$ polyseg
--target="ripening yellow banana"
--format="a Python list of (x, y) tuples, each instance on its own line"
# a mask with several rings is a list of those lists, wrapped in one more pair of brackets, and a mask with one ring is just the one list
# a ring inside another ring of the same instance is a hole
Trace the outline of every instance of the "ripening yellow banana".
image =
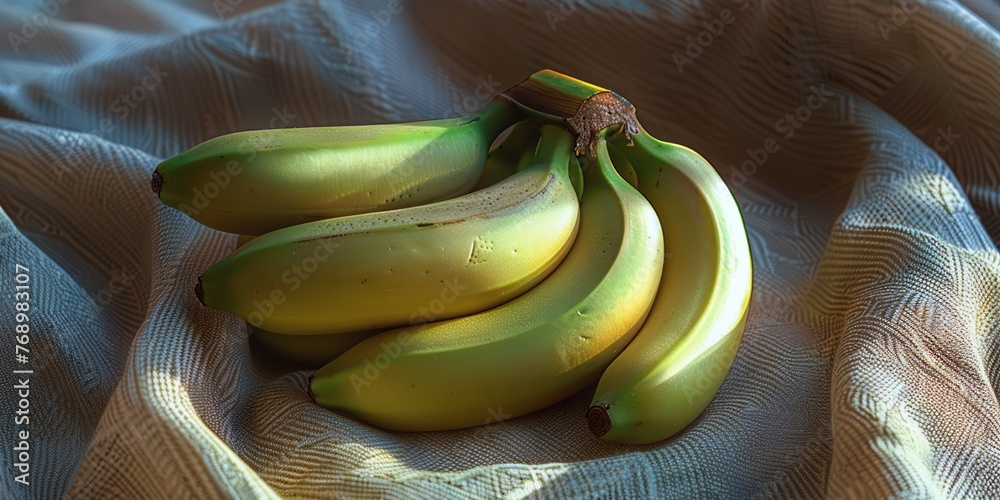
[(317, 335), (285, 335), (254, 328), (249, 342), (259, 344), (271, 355), (279, 359), (305, 369), (318, 369), (362, 341), (373, 336), (383, 330)]
[(387, 429), (410, 431), (443, 430), (479, 425), (532, 412), (562, 400), (592, 383), (632, 338), (644, 320), (655, 295), (663, 265), (663, 239), (657, 215), (639, 193), (618, 176), (610, 162), (603, 139), (597, 145), (598, 163), (586, 170), (579, 236), (563, 263), (545, 280), (522, 296), (493, 309), (466, 317), (384, 332), (364, 341), (313, 374), (310, 391), (317, 403)]
[(283, 227), (341, 216), (415, 206), (459, 196), (470, 191), (481, 174), (490, 145), (499, 134), (520, 118), (515, 108), (505, 100), (496, 100), (471, 115), (456, 118), (400, 124), (255, 130), (234, 133), (210, 139), (157, 165), (150, 184), (161, 200), (207, 226), (231, 233), (258, 235)]
[(739, 208), (722, 179), (705, 159), (686, 147), (657, 140), (643, 130), (633, 135), (634, 147), (620, 137), (613, 145), (630, 163), (637, 175), (640, 190), (656, 210), (663, 227), (668, 257), (656, 298), (646, 322), (628, 347), (603, 374), (587, 416), (589, 427), (594, 434), (608, 440), (638, 444), (652, 443), (670, 437), (691, 423), (709, 405), (730, 369), (742, 336), (751, 294), (752, 264), (747, 235)]
[(458, 198), (412, 208), (343, 217), (280, 229), (253, 239), (202, 274), (196, 291), (204, 305), (233, 312), (261, 329), (284, 334), (327, 334), (374, 329), (467, 315), (499, 305), (527, 291), (547, 276), (563, 259), (573, 243), (578, 228), (579, 201), (569, 178), (572, 136), (558, 126), (543, 127), (534, 165), (486, 189)]
[(736, 201), (714, 169), (698, 154), (682, 146), (660, 142), (641, 129), (631, 104), (612, 91), (547, 69), (535, 74), (502, 94), (518, 106), (525, 115), (544, 122), (561, 122), (577, 135), (577, 154), (596, 148), (593, 139), (614, 125), (623, 133), (615, 139), (613, 159), (619, 171), (637, 186), (658, 212), (663, 228), (668, 256), (656, 300), (643, 329), (603, 375), (587, 417), (592, 432), (606, 439), (628, 443), (648, 443), (665, 439), (692, 422), (705, 409), (718, 390), (731, 365), (742, 336), (751, 293), (752, 265), (745, 227)]

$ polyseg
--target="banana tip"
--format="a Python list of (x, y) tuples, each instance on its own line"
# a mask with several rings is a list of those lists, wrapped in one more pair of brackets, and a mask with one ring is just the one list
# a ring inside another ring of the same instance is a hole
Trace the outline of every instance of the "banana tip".
[(595, 436), (600, 437), (606, 434), (612, 428), (612, 420), (610, 415), (607, 411), (611, 405), (594, 405), (587, 410), (586, 417), (589, 429)]
[(311, 399), (314, 401), (316, 400), (315, 394), (313, 392), (311, 387), (312, 385), (313, 377), (314, 376), (310, 375), (307, 383), (307, 387), (308, 393)]
[(158, 170), (154, 170), (151, 180), (151, 188), (152, 192), (159, 196), (161, 189), (163, 185), (163, 179), (162, 175)]
[(201, 304), (207, 306), (205, 303), (203, 287), (202, 283), (202, 279), (199, 275), (198, 281), (194, 289), (195, 293)]

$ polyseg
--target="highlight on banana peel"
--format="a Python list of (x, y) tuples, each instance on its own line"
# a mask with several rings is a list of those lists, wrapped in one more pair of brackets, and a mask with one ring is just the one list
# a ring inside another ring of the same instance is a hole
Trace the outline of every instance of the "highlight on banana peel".
[(425, 431), (459, 429), (494, 422), (497, 408), (512, 418), (539, 411), (597, 383), (590, 407), (581, 409), (579, 424), (605, 440), (638, 444), (658, 442), (680, 432), (706, 409), (728, 373), (741, 339), (750, 298), (752, 270), (747, 234), (735, 199), (711, 165), (693, 150), (651, 137), (638, 122), (635, 108), (619, 94), (547, 69), (510, 88), (480, 110), (466, 116), (413, 123), (249, 131), (213, 138), (158, 164), (150, 186), (162, 202), (215, 229), (238, 234), (234, 251), (203, 273), (194, 289), (203, 305), (233, 313), (257, 328), (253, 340), (276, 358), (312, 370), (309, 392), (317, 404), (390, 431)]

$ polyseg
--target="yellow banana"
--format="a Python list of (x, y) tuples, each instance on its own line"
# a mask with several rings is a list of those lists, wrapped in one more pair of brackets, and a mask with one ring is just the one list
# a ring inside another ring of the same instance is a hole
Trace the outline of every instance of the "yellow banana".
[(283, 228), (253, 239), (204, 273), (195, 291), (206, 306), (227, 310), (264, 329), (283, 334), (329, 334), (411, 324), (432, 318), (445, 319), (478, 312), (515, 298), (541, 281), (561, 262), (572, 245), (578, 228), (579, 202), (569, 178), (572, 136), (556, 126), (544, 127), (533, 166), (493, 186), (462, 197), (418, 207), (344, 217)]
[(579, 236), (566, 259), (549, 277), (529, 292), (499, 307), (466, 317), (385, 332), (364, 341), (313, 374), (310, 391), (318, 404), (347, 413), (383, 428), (408, 431), (443, 430), (479, 425), (501, 418), (519, 416), (553, 404), (591, 384), (631, 339), (646, 317), (660, 278), (663, 261), (663, 239), (658, 219), (647, 201), (615, 173), (602, 138), (598, 145), (598, 166), (586, 169)]
[(519, 171), (531, 165), (539, 138), (539, 127), (527, 121), (521, 121), (514, 125), (506, 136), (495, 146), (491, 148), (481, 175), (472, 191), (476, 191), (495, 184)]
[(211, 139), (160, 163), (153, 174), (151, 186), (163, 202), (182, 211), (207, 226), (233, 233), (258, 235), (283, 227), (341, 216), (416, 206), (465, 194), (474, 186), (482, 171), (490, 145), (501, 132), (520, 118), (515, 107), (503, 100), (496, 100), (477, 112), (464, 117), (411, 123), (340, 127), (318, 127), (247, 131), (234, 133)]
[(752, 265), (748, 241), (739, 207), (723, 181), (709, 163), (692, 150), (678, 145), (661, 142), (643, 131), (633, 135), (635, 146), (629, 147), (621, 136), (613, 144), (629, 160), (638, 177), (639, 189), (655, 209), (663, 226), (668, 256), (655, 302), (645, 324), (625, 351), (614, 361), (601, 378), (587, 418), (591, 432), (607, 440), (639, 444), (655, 442), (669, 437), (691, 423), (707, 406), (718, 390), (730, 368), (742, 336), (751, 293)]
[(307, 369), (315, 369), (321, 367), (333, 359), (339, 356), (360, 342), (378, 333), (382, 330), (319, 335), (285, 335), (254, 328), (249, 342), (261, 345), (266, 351), (280, 359)]

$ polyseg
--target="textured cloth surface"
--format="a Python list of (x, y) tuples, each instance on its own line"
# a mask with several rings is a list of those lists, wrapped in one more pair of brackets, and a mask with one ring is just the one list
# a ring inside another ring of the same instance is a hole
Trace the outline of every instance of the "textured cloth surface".
[[(1000, 494), (1000, 297), (1000, 4), (975, 0), (928, 2), (725, 0), (648, 2), (600, 1), (373, 0), (352, 2), (229, 0), (7, 0), (0, 7), (0, 266), (3, 436), (2, 498), (318, 497), (805, 497), (832, 496), (995, 497)], [(395, 122), (460, 115), (478, 108), (494, 94), (546, 66), (616, 90), (631, 101), (653, 136), (690, 146), (709, 158), (735, 193), (749, 230), (755, 270), (750, 317), (735, 365), (712, 405), (692, 427), (669, 441), (635, 448), (590, 437), (582, 417), (592, 389), (530, 416), (456, 432), (395, 434), (367, 426), (313, 405), (306, 391), (308, 372), (278, 368), (249, 347), (243, 321), (201, 306), (191, 290), (198, 275), (234, 248), (235, 236), (210, 230), (159, 203), (149, 190), (149, 175), (159, 160), (219, 134), (254, 128)], [(15, 265), (31, 269), (30, 363), (14, 362)], [(12, 426), (18, 380), (11, 370), (30, 366), (30, 425)], [(15, 429), (31, 430), (30, 487), (15, 482)]]

